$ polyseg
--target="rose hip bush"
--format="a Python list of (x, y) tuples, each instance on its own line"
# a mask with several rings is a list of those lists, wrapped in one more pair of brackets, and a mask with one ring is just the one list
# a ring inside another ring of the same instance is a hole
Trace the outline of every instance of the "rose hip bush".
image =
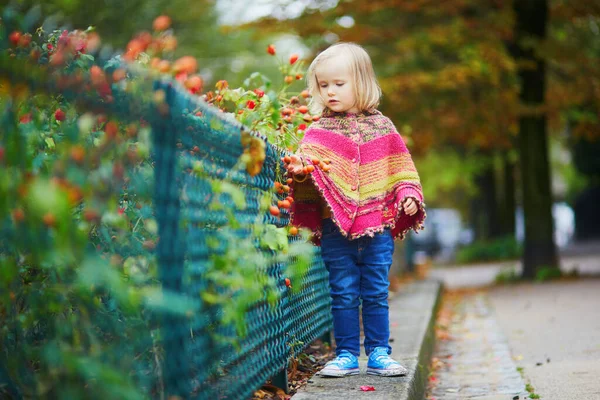
[[(161, 362), (164, 355), (159, 342), (159, 325), (151, 312), (156, 309), (190, 316), (190, 301), (176, 294), (161, 292), (153, 250), (157, 243), (157, 227), (152, 204), (153, 163), (150, 157), (151, 128), (144, 120), (123, 122), (96, 108), (89, 109), (57, 93), (32, 92), (27, 86), (4, 78), (0, 83), (0, 344), (0, 368), (8, 370), (8, 385), (0, 389), (0, 394), (19, 392), (27, 397), (135, 398), (162, 394)], [(108, 105), (114, 103), (115, 90), (151, 99), (160, 111), (162, 98), (148, 90), (149, 83), (161, 75), (171, 75), (186, 90), (232, 116), (279, 147), (294, 150), (308, 125), (318, 118), (307, 113), (308, 92), (290, 93), (291, 83), (302, 78), (303, 65), (296, 55), (280, 61), (272, 44), (266, 51), (279, 60), (282, 78), (276, 82), (259, 73), (252, 74), (241, 88), (231, 88), (223, 79), (207, 92), (194, 57), (172, 58), (177, 45), (168, 16), (155, 19), (152, 32), (140, 32), (127, 45), (122, 55), (100, 67), (95, 57), (102, 39), (91, 28), (85, 31), (21, 32), (14, 21), (4, 19), (0, 27), (0, 39), (8, 44), (1, 58), (39, 66), (40, 80), (53, 79), (60, 88), (70, 89)], [(300, 285), (291, 285), (306, 271), (310, 249), (305, 239), (289, 244), (288, 235), (298, 235), (307, 240), (307, 233), (294, 227), (282, 228), (263, 224), (261, 215), (251, 227), (255, 235), (243, 240), (225, 229), (219, 231), (219, 238), (226, 241), (226, 251), (212, 256), (214, 267), (205, 274), (209, 283), (202, 297), (207, 304), (224, 309), (222, 322), (235, 325), (239, 334), (245, 333), (244, 314), (249, 305), (266, 298), (275, 305), (280, 283), (260, 271), (273, 262), (287, 262), (285, 286), (296, 291)], [(265, 142), (255, 136), (244, 132), (239, 165), (251, 175), (259, 174), (265, 158)], [(276, 216), (290, 205), (288, 178), (280, 171), (273, 192), (261, 198), (262, 209)], [(244, 208), (243, 192), (226, 179), (221, 181), (210, 179), (214, 191), (230, 194), (238, 208)], [(255, 236), (260, 238), (260, 247), (273, 253), (256, 250)], [(240, 227), (234, 218), (230, 218), (230, 227)], [(204, 175), (201, 169), (188, 172)]]

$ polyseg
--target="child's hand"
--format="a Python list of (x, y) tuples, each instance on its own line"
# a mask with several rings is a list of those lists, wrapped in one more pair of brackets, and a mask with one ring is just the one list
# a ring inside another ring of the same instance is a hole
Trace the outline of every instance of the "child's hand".
[(292, 156), (287, 156), (282, 159), (286, 165), (285, 167), (289, 173), (293, 174), (294, 175), (299, 175), (303, 174), (303, 170), (304, 166), (301, 160), (298, 156), (294, 155), (290, 155)]
[(418, 211), (418, 206), (416, 201), (409, 197), (404, 201), (402, 206), (403, 206), (404, 211), (407, 215), (412, 216)]

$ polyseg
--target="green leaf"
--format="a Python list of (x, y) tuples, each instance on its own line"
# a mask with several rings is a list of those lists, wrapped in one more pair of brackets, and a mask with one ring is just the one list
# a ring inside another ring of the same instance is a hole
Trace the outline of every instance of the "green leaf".
[(50, 137), (51, 138), (45, 138), (45, 142), (47, 146), (49, 149), (53, 149), (55, 148), (55, 144), (54, 139)]
[(227, 182), (221, 182), (220, 188), (222, 192), (230, 195), (234, 204), (236, 208), (242, 210), (246, 208), (246, 204), (245, 195), (244, 191), (238, 186)]
[(287, 233), (285, 228), (277, 228), (275, 225), (269, 224), (265, 226), (264, 232), (261, 238), (261, 246), (268, 249), (275, 251), (280, 251), (286, 253), (288, 249), (288, 240)]

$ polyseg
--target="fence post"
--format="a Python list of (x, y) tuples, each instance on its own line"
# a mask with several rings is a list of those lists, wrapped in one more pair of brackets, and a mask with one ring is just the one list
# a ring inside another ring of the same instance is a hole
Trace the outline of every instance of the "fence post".
[[(155, 180), (154, 197), (159, 239), (156, 248), (159, 267), (159, 277), (164, 291), (168, 292), (181, 293), (184, 262), (184, 251), (180, 236), (180, 198), (179, 193), (177, 135), (172, 126), (172, 119), (170, 115), (152, 118), (153, 149)], [(191, 391), (188, 360), (185, 343), (187, 329), (182, 326), (185, 322), (182, 318), (167, 313), (162, 320), (162, 340), (164, 344), (163, 381), (158, 384), (164, 388), (165, 399), (174, 396), (189, 398)], [(154, 90), (165, 90), (167, 104), (171, 104), (172, 94), (172, 88), (155, 81)]]
[(273, 376), (271, 379), (272, 384), (277, 387), (282, 388), (286, 394), (289, 393), (288, 375), (287, 371), (288, 369), (288, 364), (286, 361), (286, 364), (283, 369)]

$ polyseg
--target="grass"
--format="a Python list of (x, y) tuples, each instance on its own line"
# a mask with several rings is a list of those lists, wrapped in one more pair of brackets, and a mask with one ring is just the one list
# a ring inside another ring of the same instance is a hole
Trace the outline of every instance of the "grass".
[(508, 236), (491, 240), (480, 240), (458, 249), (456, 256), (456, 261), (461, 264), (466, 264), (478, 262), (484, 262), (510, 260), (518, 259), (522, 256), (523, 250), (523, 246), (519, 243), (512, 236)]
[(511, 268), (502, 271), (497, 274), (495, 278), (495, 282), (498, 284), (506, 284), (513, 283), (517, 282), (521, 280), (521, 277), (515, 268)]
[(533, 387), (530, 383), (527, 383), (526, 386), (526, 391), (530, 393), (529, 396), (529, 398), (534, 399), (540, 399), (540, 397), (539, 395), (535, 393), (535, 389)]
[[(534, 278), (535, 282), (541, 283), (551, 281), (562, 279), (575, 278), (579, 276), (577, 269), (573, 269), (573, 271), (569, 273), (563, 273), (559, 268), (555, 267), (543, 266), (537, 270)], [(512, 267), (512, 268), (503, 270), (496, 275), (495, 280), (496, 284), (509, 284), (525, 281), (518, 272), (516, 268)]]

